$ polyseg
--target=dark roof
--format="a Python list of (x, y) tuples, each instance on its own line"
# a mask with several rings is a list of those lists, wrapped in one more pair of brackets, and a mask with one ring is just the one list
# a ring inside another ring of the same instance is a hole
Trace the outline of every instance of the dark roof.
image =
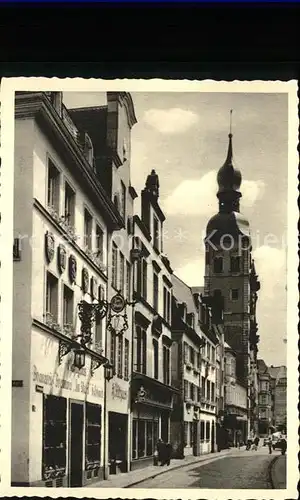
[(173, 274), (172, 278), (173, 286), (173, 295), (175, 298), (179, 303), (183, 303), (183, 302), (187, 304), (187, 311), (191, 313), (192, 312), (196, 314), (197, 314), (197, 310), (194, 302), (192, 289), (185, 283), (179, 278), (175, 275)]
[(206, 232), (206, 237), (213, 236), (209, 239), (212, 241), (218, 240), (224, 235), (231, 235), (235, 238), (238, 238), (239, 235), (243, 235), (249, 238), (250, 234), (249, 221), (241, 214), (237, 212), (233, 212), (229, 213), (219, 213), (213, 216), (209, 221), (207, 225)]

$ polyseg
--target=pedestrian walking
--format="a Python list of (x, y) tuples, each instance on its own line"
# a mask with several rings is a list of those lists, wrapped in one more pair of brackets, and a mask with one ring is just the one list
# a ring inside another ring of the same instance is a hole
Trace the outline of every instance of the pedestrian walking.
[(252, 443), (252, 439), (251, 436), (248, 436), (247, 441), (246, 447), (246, 451), (249, 451), (251, 448)]
[(269, 450), (269, 454), (272, 454), (272, 436), (270, 435), (268, 439), (267, 443)]
[(165, 444), (161, 438), (159, 438), (157, 444), (157, 462), (160, 462), (160, 465), (163, 465), (164, 457), (165, 451), (164, 453), (165, 448)]
[(259, 442), (259, 438), (257, 435), (254, 439), (253, 444), (253, 448), (251, 448), (255, 451), (257, 451)]
[(171, 443), (168, 442), (166, 445), (166, 465), (169, 466), (171, 461), (172, 453), (172, 447)]

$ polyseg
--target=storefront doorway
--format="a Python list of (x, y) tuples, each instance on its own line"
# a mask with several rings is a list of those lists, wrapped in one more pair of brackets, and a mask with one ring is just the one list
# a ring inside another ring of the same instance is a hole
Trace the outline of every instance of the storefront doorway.
[(119, 413), (109, 412), (109, 444), (108, 448), (110, 467), (110, 473), (114, 475), (117, 471), (117, 467), (121, 472), (127, 472), (128, 468), (127, 463), (127, 415)]
[(69, 464), (70, 478), (70, 487), (82, 487), (83, 463), (83, 432), (84, 412), (84, 408), (83, 403), (70, 401), (70, 460)]

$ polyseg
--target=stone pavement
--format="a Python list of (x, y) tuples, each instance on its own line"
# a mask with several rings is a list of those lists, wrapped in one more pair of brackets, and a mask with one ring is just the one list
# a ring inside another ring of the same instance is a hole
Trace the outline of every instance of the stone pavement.
[(178, 469), (194, 463), (201, 462), (210, 459), (238, 452), (236, 448), (232, 448), (232, 449), (219, 452), (205, 454), (201, 456), (188, 456), (183, 459), (172, 459), (170, 466), (156, 466), (152, 465), (126, 473), (122, 473), (115, 475), (110, 475), (109, 479), (97, 482), (90, 485), (87, 487), (94, 488), (128, 488), (137, 484), (147, 479), (151, 479), (169, 471)]
[(273, 484), (273, 488), (276, 489), (285, 489), (286, 487), (286, 455), (282, 456), (281, 454), (273, 463), (271, 469), (271, 479)]

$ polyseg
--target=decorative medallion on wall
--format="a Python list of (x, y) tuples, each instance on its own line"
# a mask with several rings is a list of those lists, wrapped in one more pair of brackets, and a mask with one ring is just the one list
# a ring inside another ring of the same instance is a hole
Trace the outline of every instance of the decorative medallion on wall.
[(95, 278), (93, 277), (91, 277), (90, 286), (90, 291), (92, 299), (95, 299), (97, 294), (97, 283)]
[(61, 244), (58, 247), (58, 268), (60, 273), (62, 273), (65, 271), (66, 267), (66, 259), (67, 259), (66, 255), (67, 255), (65, 246)]
[(53, 259), (55, 251), (55, 241), (54, 236), (51, 232), (47, 231), (45, 235), (45, 245), (46, 257), (49, 264)]
[(70, 255), (69, 260), (69, 278), (72, 284), (76, 281), (77, 271), (77, 263), (76, 259), (74, 255)]
[(89, 274), (87, 268), (84, 267), (82, 270), (82, 289), (83, 293), (87, 293), (88, 292), (89, 284)]

